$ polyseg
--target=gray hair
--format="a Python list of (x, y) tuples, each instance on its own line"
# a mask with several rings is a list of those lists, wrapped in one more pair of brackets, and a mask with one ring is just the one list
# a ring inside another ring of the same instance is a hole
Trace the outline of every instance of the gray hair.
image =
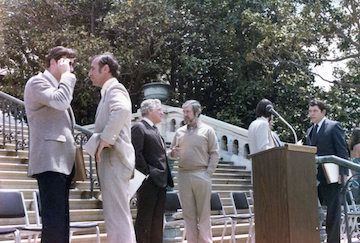
[(201, 110), (201, 103), (200, 105), (199, 101), (195, 100), (188, 100), (182, 105), (182, 109), (183, 108), (190, 106), (191, 106), (194, 113), (194, 115), (198, 112), (199, 112), (198, 116), (200, 116), (202, 108)]
[(143, 101), (140, 106), (142, 116), (144, 117), (145, 116), (148, 114), (149, 109), (152, 110), (156, 109), (157, 107), (161, 106), (161, 101), (158, 99), (147, 99)]

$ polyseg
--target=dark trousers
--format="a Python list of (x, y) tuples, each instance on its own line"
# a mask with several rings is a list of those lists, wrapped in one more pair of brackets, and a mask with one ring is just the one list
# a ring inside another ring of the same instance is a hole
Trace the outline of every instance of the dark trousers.
[(69, 224), (70, 220), (69, 211), (69, 191), (74, 172), (73, 168), (72, 174), (68, 175), (56, 172), (46, 172), (35, 175), (38, 182), (41, 206), (42, 230), (41, 243), (69, 243)]
[(135, 223), (135, 230), (137, 243), (159, 243), (163, 242), (163, 221), (165, 206), (166, 192), (166, 188), (161, 188), (157, 186), (152, 183), (151, 179), (146, 179), (143, 183), (137, 192), (137, 215)]
[(329, 243), (340, 243), (340, 233), (341, 213), (340, 194), (340, 190), (341, 186), (335, 182), (331, 184), (320, 184), (318, 187), (318, 193), (321, 204), (325, 204), (327, 207), (326, 225), (327, 241)]

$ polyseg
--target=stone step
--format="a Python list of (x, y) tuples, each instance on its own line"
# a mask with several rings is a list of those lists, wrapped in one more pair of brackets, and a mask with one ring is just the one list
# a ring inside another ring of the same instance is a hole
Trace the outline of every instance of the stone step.
[[(0, 179), (0, 188), (7, 189), (37, 189), (37, 184), (36, 180), (32, 178), (27, 178), (29, 179)], [(212, 185), (212, 190), (215, 191), (221, 191), (223, 190), (228, 191), (232, 191), (247, 190), (251, 189), (251, 184), (232, 184), (216, 183)], [(90, 187), (90, 183), (89, 181), (86, 181), (82, 182), (77, 182), (77, 189), (82, 190), (88, 190)], [(173, 183), (175, 184), (175, 189), (177, 189), (177, 183)]]
[[(27, 172), (28, 167), (27, 163), (9, 163), (1, 162), (1, 159), (0, 162), (0, 173), (3, 172)], [(241, 173), (238, 174), (222, 173), (215, 171), (216, 172), (212, 175), (213, 179), (217, 178), (219, 179), (223, 178), (236, 179), (246, 179), (251, 180), (251, 175), (248, 173), (244, 172), (243, 174)], [(177, 171), (172, 171), (172, 174), (175, 179), (177, 176)], [(93, 169), (94, 173), (93, 172), (93, 177), (96, 178), (96, 174), (95, 169)], [(19, 177), (13, 177), (16, 178), (25, 178), (21, 176), (25, 176), (19, 174)], [(2, 178), (4, 179), (8, 177), (2, 176), (0, 174), (0, 179)], [(89, 167), (86, 167), (87, 170), (89, 170)], [(11, 178), (7, 178), (9, 179), (11, 179)]]
[[(232, 168), (228, 167), (230, 168), (225, 168), (217, 167), (216, 170), (216, 172), (223, 173), (229, 173), (233, 174), (240, 173), (244, 173), (251, 174), (251, 173), (246, 171), (243, 169)], [(178, 171), (178, 167), (176, 166), (174, 166), (172, 170), (173, 171)]]
[[(16, 146), (6, 144), (8, 145), (5, 145), (5, 149), (4, 150), (3, 145), (0, 145), (0, 155), (11, 155), (16, 156), (16, 148), (14, 147)], [(28, 158), (28, 149), (27, 147), (23, 149), (20, 147), (18, 147), (18, 154), (19, 156)], [(13, 146), (13, 148), (11, 147)]]
[[(251, 178), (251, 172), (247, 171), (237, 171), (235, 170), (233, 171), (219, 168), (218, 167), (212, 176), (214, 177), (227, 178), (231, 177), (238, 178)], [(176, 177), (178, 174), (177, 168), (176, 168), (172, 170), (172, 175)]]
[[(28, 161), (26, 158), (19, 157), (13, 156), (1, 156), (0, 154), (0, 171), (27, 171)], [(213, 179), (219, 178), (238, 179), (245, 179), (250, 180), (251, 178), (251, 174), (250, 172), (225, 169), (217, 168), (213, 175)], [(172, 175), (176, 178), (178, 173), (176, 168), (175, 167), (172, 171)], [(95, 165), (93, 162), (93, 174), (96, 178), (96, 174)], [(88, 163), (85, 163), (85, 167), (89, 172), (90, 168), (90, 167)], [(1, 175), (0, 178), (2, 178)]]
[[(74, 209), (70, 210), (70, 220), (71, 222), (90, 221), (102, 221), (103, 219), (103, 214), (102, 209), (88, 209), (84, 210), (78, 209)], [(24, 224), (24, 219), (20, 218), (21, 219), (15, 218), (11, 218), (9, 219), (0, 219), (0, 225), (4, 226), (5, 225), (19, 225)], [(36, 223), (35, 218), (35, 212), (33, 211), (28, 211), (28, 214), (29, 220), (31, 224), (35, 224)]]
[[(24, 180), (34, 180), (34, 178), (30, 177), (28, 177), (27, 172), (28, 171), (1, 171), (0, 169), (0, 180), (3, 179), (12, 179), (17, 180), (15, 179)], [(244, 184), (246, 185), (251, 183), (250, 179), (234, 178), (218, 178), (214, 177), (216, 178), (212, 178), (212, 181), (213, 185), (222, 184), (234, 184), (232, 185)], [(174, 181), (176, 185), (178, 181), (177, 177), (174, 177)], [(93, 174), (94, 177), (97, 174)]]
[(247, 185), (241, 184), (236, 185), (232, 184), (214, 184), (212, 185), (212, 189), (213, 191), (217, 191), (219, 192), (223, 190), (228, 191), (240, 191), (244, 190), (249, 191), (247, 190), (252, 189), (252, 185), (250, 184)]
[(26, 166), (28, 162), (28, 158), (26, 157), (12, 155), (0, 154), (0, 163), (9, 163), (26, 164)]
[[(93, 199), (75, 199), (71, 198), (69, 199), (70, 205), (70, 209), (94, 209), (101, 209), (102, 207), (102, 202), (99, 200), (95, 198)], [(29, 198), (31, 199), (25, 199), (25, 203), (28, 210), (35, 210), (35, 208), (33, 198)]]
[(26, 162), (26, 164), (16, 163), (11, 163), (1, 162), (0, 160), (0, 171), (26, 171), (28, 170), (28, 166)]
[[(37, 189), (37, 183), (36, 179), (30, 178), (28, 179), (0, 179), (0, 188), (5, 189)], [(86, 181), (82, 182), (77, 182), (77, 189), (82, 190), (88, 190), (90, 187), (90, 183), (89, 181)]]
[[(243, 166), (239, 166), (233, 165), (226, 163), (219, 162), (217, 166), (217, 168), (227, 168), (236, 169), (244, 171), (246, 171), (246, 168)], [(175, 166), (173, 167), (178, 167), (178, 163), (176, 160), (173, 165)]]
[[(70, 199), (86, 199), (84, 200), (90, 199), (90, 190), (83, 190), (71, 189), (69, 195)], [(23, 192), (25, 200), (29, 199), (30, 200), (34, 199), (32, 193), (37, 190), (37, 186), (36, 188), (24, 189), (17, 189)], [(100, 190), (97, 188), (95, 188), (94, 191), (94, 199), (98, 198), (100, 194)]]
[[(212, 180), (213, 185), (220, 184), (231, 184), (235, 185), (240, 184), (250, 184), (251, 182), (251, 180), (249, 179), (235, 178), (219, 178), (213, 177)], [(178, 179), (179, 178), (175, 177), (173, 178), (175, 183), (178, 183)], [(1, 179), (1, 175), (0, 173), (0, 177)]]

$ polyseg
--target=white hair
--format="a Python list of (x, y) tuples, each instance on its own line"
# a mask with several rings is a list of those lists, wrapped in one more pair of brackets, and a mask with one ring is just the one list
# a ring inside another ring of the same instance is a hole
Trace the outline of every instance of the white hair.
[(147, 99), (142, 102), (140, 106), (142, 116), (144, 117), (145, 116), (148, 114), (149, 109), (152, 110), (156, 109), (157, 107), (161, 107), (161, 101), (158, 99)]

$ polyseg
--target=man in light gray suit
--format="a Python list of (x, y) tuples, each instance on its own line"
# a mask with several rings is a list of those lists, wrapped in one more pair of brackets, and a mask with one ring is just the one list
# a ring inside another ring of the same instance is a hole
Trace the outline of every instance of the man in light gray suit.
[(43, 224), (41, 242), (62, 243), (69, 243), (69, 190), (74, 171), (75, 149), (75, 143), (73, 135), (73, 127), (75, 123), (73, 112), (70, 105), (73, 97), (73, 92), (76, 81), (76, 77), (73, 73), (73, 63), (75, 56), (75, 52), (68, 48), (59, 46), (52, 49), (46, 58), (46, 63), (47, 69), (43, 72), (31, 78), (26, 84), (24, 93), (25, 107), (28, 120), (30, 135), (29, 161), (28, 172), (28, 176), (34, 176), (38, 182), (40, 197), (42, 208), (42, 222)]
[(248, 129), (248, 140), (250, 152), (252, 154), (275, 147), (281, 146), (282, 144), (280, 140), (277, 135), (273, 132), (271, 130), (273, 119), (273, 115), (265, 109), (267, 105), (272, 105), (272, 102), (267, 99), (263, 99), (257, 104), (256, 111), (256, 120), (252, 121)]
[(88, 75), (92, 81), (94, 86), (101, 87), (101, 99), (96, 112), (95, 127), (93, 136), (100, 135), (99, 144), (95, 155), (102, 194), (104, 216), (107, 234), (107, 242), (112, 243), (134, 243), (136, 242), (130, 209), (128, 191), (129, 185), (129, 181), (133, 174), (135, 165), (135, 153), (131, 141), (131, 111), (132, 107), (130, 98), (126, 88), (114, 77), (117, 77), (118, 64), (112, 55), (107, 53), (97, 56), (92, 60), (91, 67)]

